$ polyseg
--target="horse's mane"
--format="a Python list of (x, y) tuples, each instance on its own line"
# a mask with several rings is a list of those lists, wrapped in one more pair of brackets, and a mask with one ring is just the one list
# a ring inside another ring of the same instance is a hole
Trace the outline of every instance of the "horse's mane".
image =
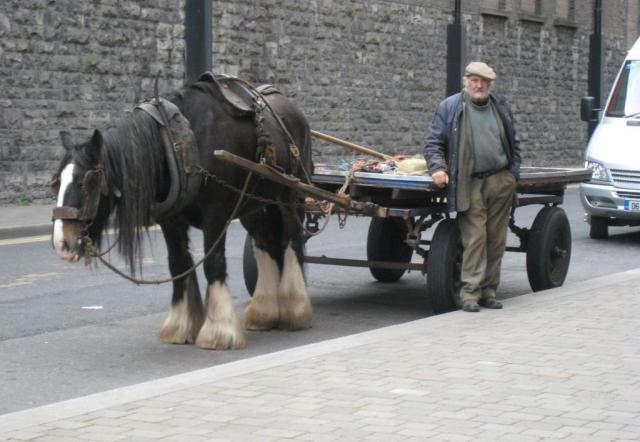
[(130, 113), (113, 127), (103, 133), (104, 147), (103, 156), (110, 189), (117, 188), (121, 195), (115, 198), (113, 223), (117, 230), (118, 251), (126, 260), (132, 272), (142, 265), (142, 244), (143, 227), (148, 227), (153, 223), (151, 209), (166, 178), (164, 152), (158, 124), (144, 112), (136, 111)]

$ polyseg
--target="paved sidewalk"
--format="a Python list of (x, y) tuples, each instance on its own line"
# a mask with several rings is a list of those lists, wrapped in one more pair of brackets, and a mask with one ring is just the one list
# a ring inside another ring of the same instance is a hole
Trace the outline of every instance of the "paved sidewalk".
[(51, 216), (52, 218), (52, 210), (56, 203), (52, 200), (50, 203), (42, 202), (22, 206), (18, 205), (0, 205), (0, 240), (29, 236), (50, 234), (52, 227)]
[(144, 441), (151, 440), (184, 441), (356, 440), (407, 441), (442, 440), (530, 441), (543, 440), (601, 441), (640, 440), (640, 269), (556, 289), (506, 300), (504, 310), (483, 310), (477, 314), (457, 312), (266, 355), (29, 410), (0, 416), (0, 441), (30, 440), (39, 441)]

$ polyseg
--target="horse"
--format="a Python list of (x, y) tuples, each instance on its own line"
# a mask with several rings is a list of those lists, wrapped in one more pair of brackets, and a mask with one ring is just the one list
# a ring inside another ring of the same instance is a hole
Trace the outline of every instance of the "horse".
[[(174, 281), (170, 310), (160, 330), (161, 342), (176, 344), (192, 344), (205, 349), (239, 349), (247, 345), (243, 329), (261, 331), (273, 329), (299, 330), (311, 327), (312, 310), (302, 269), (304, 239), (302, 233), (300, 195), (293, 188), (254, 176), (215, 157), (214, 150), (226, 150), (247, 160), (267, 162), (275, 170), (302, 178), (311, 170), (311, 136), (308, 122), (299, 108), (281, 93), (261, 94), (245, 87), (253, 96), (251, 109), (233, 104), (221, 92), (220, 84), (210, 77), (188, 85), (160, 100), (167, 103), (155, 112), (166, 115), (167, 107), (177, 107), (176, 115), (170, 119), (187, 127), (176, 142), (175, 127), (166, 128), (153, 112), (136, 109), (105, 130), (95, 129), (88, 140), (76, 144), (68, 133), (60, 132), (65, 153), (54, 178), (57, 201), (54, 211), (53, 243), (59, 258), (74, 263), (100, 247), (105, 230), (112, 225), (115, 230), (117, 250), (126, 261), (132, 274), (141, 269), (144, 230), (155, 223), (159, 224), (168, 250), (168, 266)], [(228, 286), (225, 251), (226, 227), (234, 213), (251, 237), (257, 266), (258, 276), (253, 296), (245, 311), (243, 325), (235, 312)], [(167, 136), (172, 134), (173, 147), (192, 136), (191, 178), (197, 177), (197, 186), (191, 185), (189, 195), (181, 194), (170, 208), (159, 214), (157, 209), (167, 202), (172, 191), (172, 168), (176, 169), (167, 151)], [(206, 297), (202, 300), (195, 272), (187, 273), (195, 263), (189, 249), (189, 227), (203, 230), (205, 256), (203, 267), (207, 282)]]

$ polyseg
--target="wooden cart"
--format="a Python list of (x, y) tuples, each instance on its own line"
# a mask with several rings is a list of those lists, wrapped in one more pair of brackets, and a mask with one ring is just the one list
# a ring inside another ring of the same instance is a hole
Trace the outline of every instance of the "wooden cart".
[[(367, 260), (360, 260), (321, 256), (305, 256), (305, 263), (368, 267), (374, 278), (382, 282), (393, 282), (399, 280), (407, 270), (418, 270), (427, 276), (427, 294), (436, 313), (448, 312), (459, 308), (460, 273), (462, 253), (460, 235), (456, 221), (448, 212), (445, 191), (433, 188), (430, 176), (399, 175), (383, 173), (356, 172), (350, 179), (346, 192), (340, 195), (336, 193), (344, 184), (347, 173), (329, 168), (318, 169), (311, 178), (312, 184), (305, 184), (296, 179), (282, 175), (267, 166), (258, 164), (218, 151), (215, 156), (268, 178), (295, 188), (301, 192), (335, 204), (332, 214), (339, 213), (371, 217), (367, 240)], [(589, 169), (523, 167), (517, 190), (517, 201), (512, 210), (509, 226), (521, 243), (516, 247), (507, 247), (507, 251), (526, 252), (527, 274), (531, 287), (535, 291), (562, 286), (568, 271), (571, 254), (571, 234), (569, 222), (565, 213), (559, 206), (563, 201), (566, 185), (589, 180), (592, 174)], [(257, 279), (257, 271), (249, 237), (244, 248), (243, 264), (245, 284), (249, 293), (253, 292)], [(516, 208), (530, 205), (542, 205), (530, 228), (515, 226), (514, 215)], [(308, 204), (306, 211), (306, 228), (312, 231), (318, 227), (320, 219), (327, 215), (315, 204)], [(424, 232), (435, 227), (431, 240), (423, 239)], [(411, 263), (414, 252), (423, 259), (420, 263)]]

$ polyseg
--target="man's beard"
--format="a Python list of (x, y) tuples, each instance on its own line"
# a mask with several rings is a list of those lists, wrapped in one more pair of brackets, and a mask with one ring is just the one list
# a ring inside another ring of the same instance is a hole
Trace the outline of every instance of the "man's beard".
[(481, 97), (477, 97), (477, 98), (471, 93), (467, 87), (466, 86), (463, 90), (470, 99), (476, 104), (481, 105), (485, 105), (488, 101), (490, 93), (490, 89), (485, 92)]

